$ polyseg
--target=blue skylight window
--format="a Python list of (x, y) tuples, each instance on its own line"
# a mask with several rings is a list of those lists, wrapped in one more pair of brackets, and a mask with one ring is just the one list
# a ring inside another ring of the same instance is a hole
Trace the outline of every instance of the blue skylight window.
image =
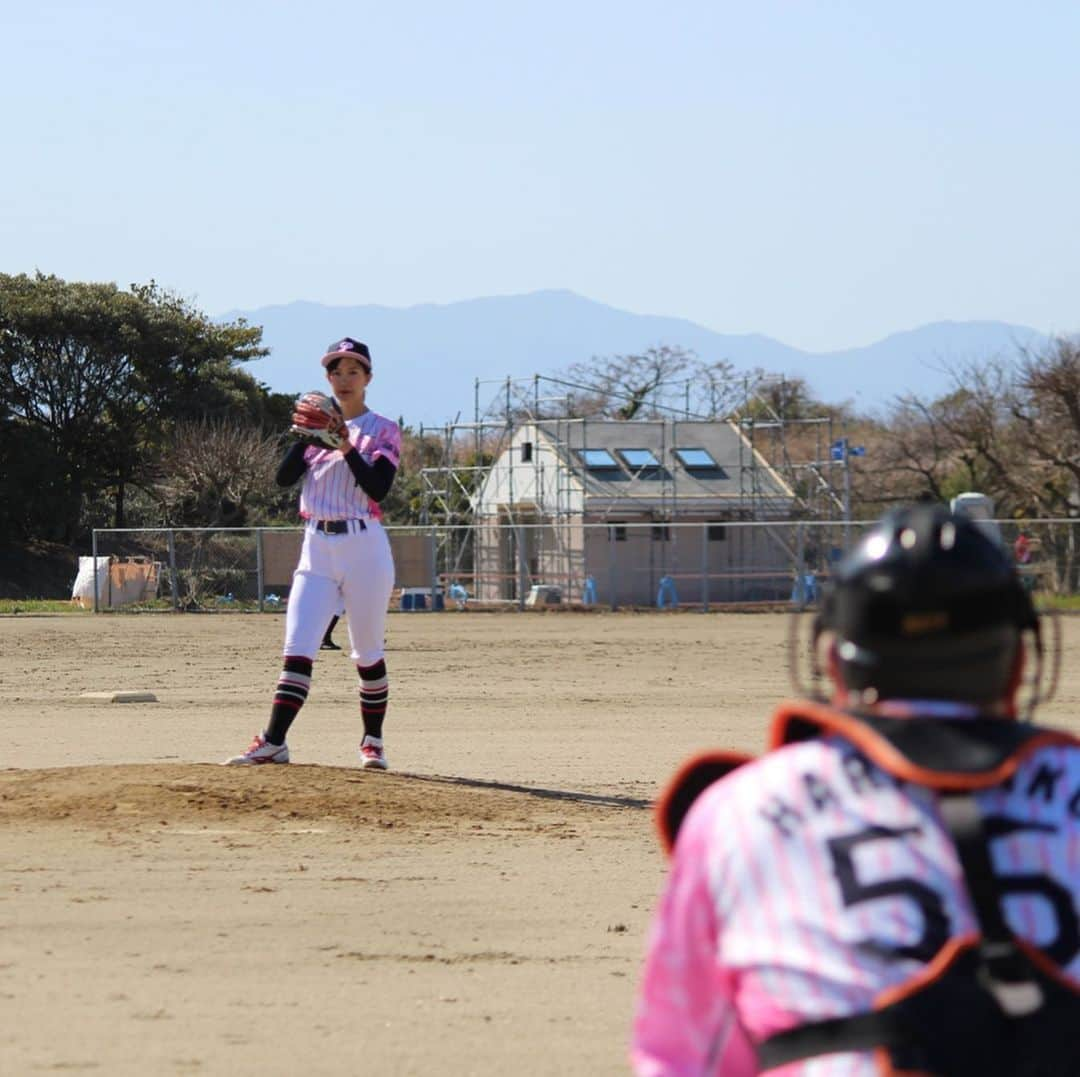
[(633, 470), (639, 470), (645, 468), (657, 468), (661, 465), (651, 450), (644, 448), (621, 448), (616, 450), (629, 467)]
[(708, 451), (702, 448), (679, 448), (674, 450), (675, 454), (687, 470), (702, 469), (716, 470), (719, 466)]
[(604, 449), (582, 449), (577, 452), (587, 469), (615, 469), (619, 466), (608, 450)]

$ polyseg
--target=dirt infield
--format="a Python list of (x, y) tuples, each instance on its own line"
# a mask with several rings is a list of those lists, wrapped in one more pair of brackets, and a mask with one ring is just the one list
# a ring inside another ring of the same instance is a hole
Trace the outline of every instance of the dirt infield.
[[(8, 1017), (0, 1028), (0, 1072), (88, 1071), (112, 1074), (614, 1074), (626, 1072), (625, 1047), (639, 960), (663, 867), (648, 805), (680, 759), (703, 745), (758, 750), (770, 707), (789, 693), (785, 671), (787, 618), (763, 614), (395, 614), (387, 631), (392, 703), (386, 731), (391, 773), (360, 772), (355, 762), (359, 720), (355, 673), (343, 653), (321, 653), (311, 698), (290, 737), (294, 765), (247, 770), (210, 765), (243, 748), (265, 719), (279, 664), (282, 619), (272, 614), (0, 617), (0, 685), (6, 705), (0, 776), (0, 1001)], [(1080, 622), (1065, 623), (1064, 682), (1046, 720), (1080, 730)], [(79, 697), (117, 690), (153, 691), (158, 703), (108, 704)]]

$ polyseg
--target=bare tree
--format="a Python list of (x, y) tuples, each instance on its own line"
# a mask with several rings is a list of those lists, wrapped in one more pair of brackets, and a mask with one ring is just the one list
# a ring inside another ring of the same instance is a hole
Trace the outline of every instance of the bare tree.
[(1044, 354), (1024, 353), (1009, 401), (1009, 408), (1017, 426), (1017, 444), (1025, 458), (1039, 467), (1041, 480), (1037, 495), (1047, 514), (1074, 515), (1080, 508), (1080, 339), (1057, 338)]
[(881, 501), (899, 501), (928, 496), (943, 501), (965, 490), (978, 490), (993, 496), (1003, 511), (1016, 511), (1032, 481), (1031, 470), (1017, 454), (1017, 430), (1010, 406), (1015, 396), (1015, 368), (998, 359), (971, 363), (955, 373), (953, 391), (932, 401), (911, 393), (898, 399), (884, 425), (878, 451)]
[[(942, 501), (964, 490), (978, 490), (994, 498), (997, 516), (1021, 518), (1074, 517), (1080, 515), (1080, 341), (1059, 337), (1044, 352), (1024, 352), (1013, 362), (997, 359), (971, 363), (955, 374), (953, 392), (930, 402), (913, 395), (899, 400), (882, 432), (883, 473), (878, 496), (886, 500), (928, 495)], [(1074, 590), (1080, 576), (1080, 553), (1073, 525), (1048, 526), (1043, 533), (1043, 546), (1056, 586)]]
[[(797, 420), (820, 414), (825, 410), (821, 404), (815, 400), (805, 379), (797, 376), (773, 376), (757, 371), (744, 382), (744, 400), (739, 409), (740, 415), (756, 418), (760, 417), (776, 420)], [(829, 409), (839, 413), (842, 409)]]
[(691, 353), (682, 349), (664, 346), (659, 348), (650, 348), (640, 354), (615, 356), (572, 365), (569, 369), (569, 379), (587, 383), (595, 387), (593, 399), (600, 411), (610, 418), (629, 420), (643, 413), (651, 418), (661, 403), (663, 392), (688, 372), (694, 357)]
[(927, 494), (940, 501), (946, 499), (945, 487), (952, 474), (951, 439), (935, 404), (912, 395), (899, 400), (894, 406), (874, 456), (873, 489), (856, 491), (876, 504), (900, 501), (908, 501)]
[(561, 417), (628, 420), (669, 416), (715, 417), (729, 414), (744, 389), (744, 379), (737, 376), (728, 361), (704, 362), (688, 349), (664, 345), (633, 354), (595, 357), (576, 363), (553, 375), (538, 377), (531, 387), (511, 386), (509, 412), (512, 420)]
[(273, 513), (284, 498), (274, 479), (282, 451), (280, 437), (266, 435), (257, 429), (223, 421), (205, 421), (180, 425), (170, 446), (161, 460), (153, 489), (161, 505), (165, 521), (176, 526), (224, 527), (248, 525)]
[[(1045, 514), (1073, 518), (1080, 516), (1080, 339), (1056, 338), (1046, 351), (1038, 354), (1024, 353), (1010, 405), (1017, 427), (1019, 453), (1035, 474), (1031, 492), (1045, 508)], [(1075, 523), (1045, 527), (1041, 535), (1043, 552), (1052, 568), (1054, 589), (1075, 592), (1080, 584), (1080, 544)]]

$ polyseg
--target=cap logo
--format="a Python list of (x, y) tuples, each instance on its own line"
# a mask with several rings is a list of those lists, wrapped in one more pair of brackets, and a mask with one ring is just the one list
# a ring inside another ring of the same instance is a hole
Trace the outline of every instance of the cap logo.
[(905, 636), (917, 636), (945, 630), (949, 625), (949, 614), (945, 611), (928, 611), (921, 613), (909, 613), (901, 617), (900, 629)]
[(370, 352), (365, 344), (352, 338), (343, 338), (328, 346), (321, 365), (328, 367), (334, 355), (349, 355), (356, 359), (370, 372), (371, 366)]

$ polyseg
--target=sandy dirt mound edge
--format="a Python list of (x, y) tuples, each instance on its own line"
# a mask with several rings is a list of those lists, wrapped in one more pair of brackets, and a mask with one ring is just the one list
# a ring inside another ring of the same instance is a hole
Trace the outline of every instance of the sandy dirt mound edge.
[(228, 768), (205, 764), (131, 764), (0, 771), (0, 826), (60, 823), (112, 828), (143, 823), (167, 824), (171, 821), (256, 824), (263, 819), (318, 822), (322, 824), (464, 830), (481, 827), (520, 832), (556, 830), (582, 823), (594, 824), (629, 812), (639, 816), (647, 804), (562, 791), (538, 789), (449, 777), (370, 772), (357, 769), (307, 765)]

